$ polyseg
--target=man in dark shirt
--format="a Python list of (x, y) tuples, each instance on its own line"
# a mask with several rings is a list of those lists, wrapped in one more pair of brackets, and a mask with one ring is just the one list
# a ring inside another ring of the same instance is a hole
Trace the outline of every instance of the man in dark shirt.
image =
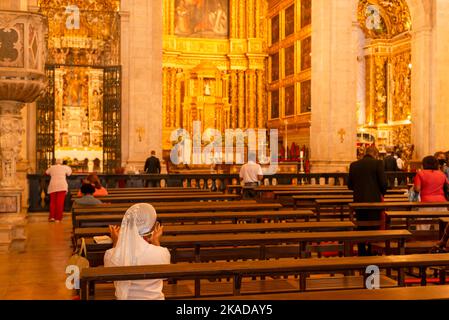
[[(369, 147), (364, 158), (351, 164), (349, 172), (348, 184), (348, 188), (354, 191), (354, 202), (358, 203), (363, 202), (381, 202), (387, 190), (387, 184), (383, 162), (377, 159), (379, 154), (377, 148), (373, 147)], [(356, 218), (357, 222), (376, 221), (381, 221), (381, 215), (382, 211), (376, 210), (356, 210)], [(371, 245), (359, 244), (359, 255), (371, 255)], [(358, 226), (357, 230), (374, 230), (380, 228), (375, 226)]]
[(395, 156), (394, 152), (392, 152), (387, 156), (385, 157), (384, 162), (384, 167), (386, 172), (390, 172), (399, 171), (397, 164), (397, 160), (395, 157)]
[[(160, 160), (156, 157), (156, 153), (153, 149), (153, 151), (151, 151), (151, 157), (149, 157), (146, 161), (144, 169), (145, 173), (150, 174), (160, 174), (161, 170)], [(151, 187), (155, 187), (155, 182), (151, 181), (149, 181), (149, 183)], [(147, 185), (148, 187), (148, 182)]]

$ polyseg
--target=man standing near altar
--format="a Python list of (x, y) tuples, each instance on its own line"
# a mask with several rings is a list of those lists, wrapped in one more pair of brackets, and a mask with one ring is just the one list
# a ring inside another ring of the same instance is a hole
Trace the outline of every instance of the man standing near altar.
[[(156, 153), (153, 149), (151, 152), (151, 156), (146, 160), (144, 170), (146, 174), (160, 174), (161, 170), (160, 160), (156, 157)], [(147, 181), (147, 185), (145, 186), (155, 187), (157, 186), (155, 181)]]
[[(387, 190), (387, 183), (383, 161), (378, 160), (379, 152), (376, 147), (372, 146), (367, 149), (364, 158), (351, 164), (350, 166), (348, 182), (348, 188), (354, 191), (353, 195), (355, 203), (380, 202), (383, 200), (383, 196)], [(378, 221), (380, 225), (382, 210), (356, 210), (356, 218), (357, 222), (374, 222)], [(360, 243), (358, 246), (358, 252), (359, 256), (368, 256), (372, 255), (370, 244)], [(358, 226), (356, 230), (367, 230), (380, 229), (377, 226)]]
[(255, 162), (256, 157), (255, 153), (248, 153), (248, 162), (241, 167), (239, 176), (241, 180), (246, 188), (243, 189), (243, 199), (251, 199), (255, 198), (255, 192), (253, 189), (258, 186), (263, 179), (263, 172), (261, 166)]

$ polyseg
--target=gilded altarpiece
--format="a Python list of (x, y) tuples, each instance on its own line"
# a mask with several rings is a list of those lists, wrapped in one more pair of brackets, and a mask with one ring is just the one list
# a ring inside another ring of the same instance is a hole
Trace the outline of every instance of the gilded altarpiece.
[[(38, 169), (43, 171), (52, 158), (66, 159), (75, 170), (111, 171), (120, 166), (120, 132), (116, 130), (112, 136), (108, 127), (120, 128), (120, 107), (116, 111), (117, 102), (120, 106), (120, 94), (114, 94), (114, 99), (105, 100), (105, 91), (120, 93), (120, 35), (119, 0), (103, 0), (91, 1), (73, 0), (69, 6), (63, 0), (40, 0), (39, 4), (41, 13), (49, 17), (48, 57), (47, 68), (53, 69), (51, 83), (53, 87), (47, 94), (52, 94), (52, 99), (45, 99), (54, 104), (49, 123), (38, 120), (38, 138), (41, 132), (40, 127), (54, 126), (53, 154), (45, 154), (46, 159), (38, 159)], [(118, 81), (107, 83), (104, 79), (106, 74), (114, 74)], [(42, 154), (39, 149), (51, 149), (38, 145), (38, 158)], [(41, 105), (48, 111), (50, 107), (38, 102), (38, 109)], [(108, 118), (113, 119), (114, 123), (104, 123)], [(108, 86), (116, 86), (114, 90)]]
[(411, 55), (411, 20), (409, 10), (405, 1), (401, 0), (384, 1), (372, 0), (360, 0), (358, 11), (359, 23), (366, 37), (365, 52), (366, 74), (366, 96), (365, 124), (359, 128), (359, 132), (368, 132), (375, 137), (376, 143), (381, 150), (392, 149), (393, 147), (402, 152), (404, 157), (411, 157), (411, 123), (411, 76), (412, 72)]
[(207, 0), (203, 1), (163, 0), (163, 29), (163, 148), (166, 152), (172, 148), (171, 131), (181, 128), (192, 131), (193, 121), (201, 121), (203, 130), (210, 128), (218, 129), (223, 133), (226, 128), (265, 128), (268, 115), (266, 103), (266, 69), (267, 59), (266, 48), (267, 30), (264, 17), (267, 11), (267, 2), (263, 0)]

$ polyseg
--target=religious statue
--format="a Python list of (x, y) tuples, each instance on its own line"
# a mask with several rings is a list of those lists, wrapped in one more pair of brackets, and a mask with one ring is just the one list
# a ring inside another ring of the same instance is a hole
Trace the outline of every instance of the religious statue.
[(207, 96), (211, 96), (211, 90), (210, 81), (208, 80), (206, 80), (204, 87), (204, 95)]

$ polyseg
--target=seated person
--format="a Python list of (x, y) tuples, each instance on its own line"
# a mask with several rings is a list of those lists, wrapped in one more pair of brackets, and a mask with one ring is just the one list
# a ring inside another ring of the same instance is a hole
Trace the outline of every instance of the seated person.
[[(110, 226), (111, 236), (113, 243), (113, 248), (106, 251), (104, 258), (104, 266), (108, 267), (170, 264), (170, 254), (168, 249), (160, 246), (160, 241), (163, 231), (163, 227), (156, 222), (157, 217), (155, 209), (149, 204), (145, 203), (142, 203), (131, 206), (126, 212), (120, 227), (116, 226)], [(157, 279), (155, 280), (117, 281), (114, 283), (116, 290), (115, 294), (118, 300), (164, 300), (166, 296), (162, 293), (163, 285), (163, 279)]]
[[(95, 174), (91, 174), (87, 176), (86, 180), (83, 181), (83, 184), (90, 184), (94, 186), (95, 190), (95, 191), (93, 194), (94, 197), (106, 196), (108, 195), (108, 191), (102, 186), (99, 177)], [(81, 196), (82, 195), (81, 190), (78, 194), (78, 196)]]
[(83, 184), (80, 191), (82, 195), (82, 197), (75, 200), (74, 203), (82, 205), (95, 205), (100, 204), (103, 202), (100, 200), (95, 198), (93, 195), (95, 191), (95, 187), (93, 185), (89, 184)]

